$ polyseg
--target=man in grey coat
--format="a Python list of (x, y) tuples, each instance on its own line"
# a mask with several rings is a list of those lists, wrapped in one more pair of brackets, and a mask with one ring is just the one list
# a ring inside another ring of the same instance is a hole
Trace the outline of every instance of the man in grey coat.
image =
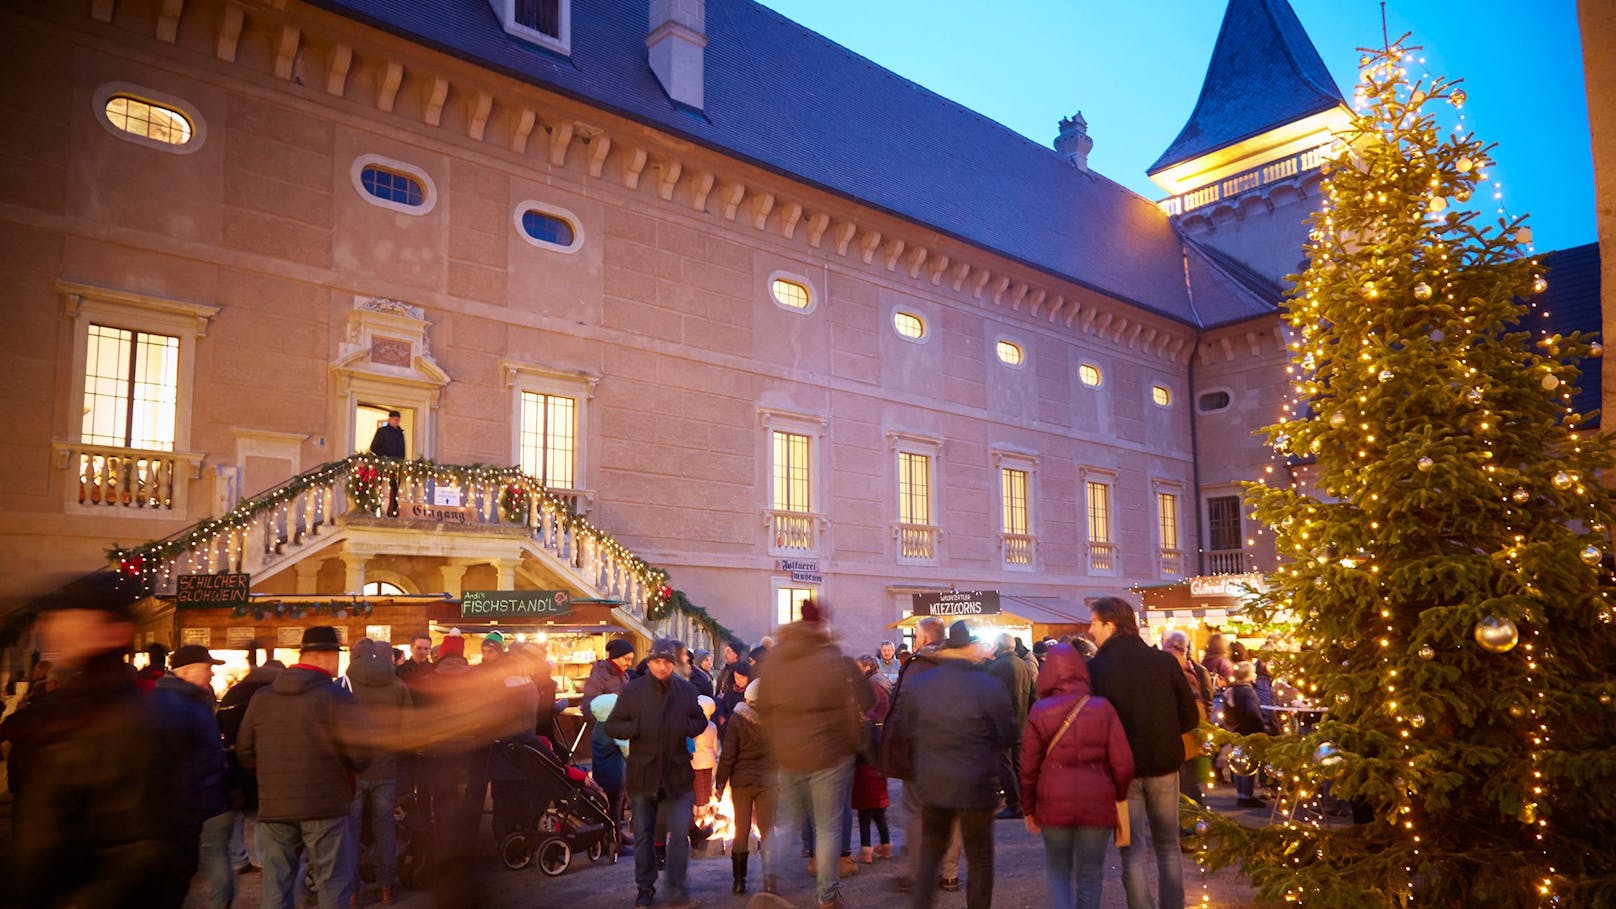
[(355, 776), (367, 766), (365, 719), (352, 695), (335, 683), (341, 647), (335, 627), (314, 625), (303, 632), (300, 661), (279, 674), (269, 687), (256, 693), (248, 706), (236, 747), (241, 765), (257, 774), (260, 796), (258, 832), (263, 861), (263, 906), (267, 909), (293, 909), (299, 852), (306, 852), (321, 909), (348, 909), (358, 877), (352, 854), (350, 814), (355, 796)]

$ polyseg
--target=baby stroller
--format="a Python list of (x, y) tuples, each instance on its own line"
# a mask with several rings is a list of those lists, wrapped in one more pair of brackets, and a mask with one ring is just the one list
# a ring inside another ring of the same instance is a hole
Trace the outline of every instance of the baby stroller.
[(512, 765), (520, 769), (533, 788), (531, 803), (541, 807), (532, 818), (525, 819), (500, 843), (500, 859), (512, 871), (527, 867), (537, 857), (540, 869), (547, 875), (558, 876), (567, 870), (574, 852), (585, 851), (591, 861), (617, 862), (617, 829), (609, 814), (606, 794), (582, 769), (565, 764), (548, 746), (516, 741), (496, 742)]

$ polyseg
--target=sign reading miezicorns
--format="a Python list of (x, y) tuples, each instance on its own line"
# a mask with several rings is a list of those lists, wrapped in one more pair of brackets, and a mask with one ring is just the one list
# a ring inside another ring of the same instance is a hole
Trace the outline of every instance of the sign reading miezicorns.
[(519, 591), (465, 591), (461, 601), (461, 618), (505, 621), (517, 621), (554, 618), (568, 614), (571, 608), (570, 595), (564, 590), (523, 590)]
[(1000, 613), (1000, 600), (998, 591), (948, 591), (919, 593), (912, 594), (912, 611), (914, 615), (947, 617), (966, 616), (995, 615)]

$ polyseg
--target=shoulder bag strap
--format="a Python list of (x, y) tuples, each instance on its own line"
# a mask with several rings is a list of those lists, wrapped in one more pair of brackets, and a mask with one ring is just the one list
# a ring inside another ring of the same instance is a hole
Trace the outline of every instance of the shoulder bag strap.
[(1045, 752), (1045, 758), (1047, 759), (1085, 705), (1090, 701), (1090, 696), (1086, 695), (1076, 704), (1047, 746)]

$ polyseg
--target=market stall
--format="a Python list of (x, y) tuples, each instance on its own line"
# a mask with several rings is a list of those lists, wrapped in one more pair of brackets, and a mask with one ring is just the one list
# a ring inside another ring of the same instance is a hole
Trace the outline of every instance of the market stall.
[(989, 642), (1000, 633), (1011, 633), (1028, 645), (1047, 636), (1057, 638), (1086, 632), (1091, 617), (1087, 606), (1057, 597), (1002, 593), (998, 591), (957, 591), (941, 589), (913, 594), (910, 613), (887, 627), (903, 631), (905, 641), (912, 641), (914, 626), (924, 617), (934, 615), (948, 623), (964, 618), (970, 623), (974, 636)]

